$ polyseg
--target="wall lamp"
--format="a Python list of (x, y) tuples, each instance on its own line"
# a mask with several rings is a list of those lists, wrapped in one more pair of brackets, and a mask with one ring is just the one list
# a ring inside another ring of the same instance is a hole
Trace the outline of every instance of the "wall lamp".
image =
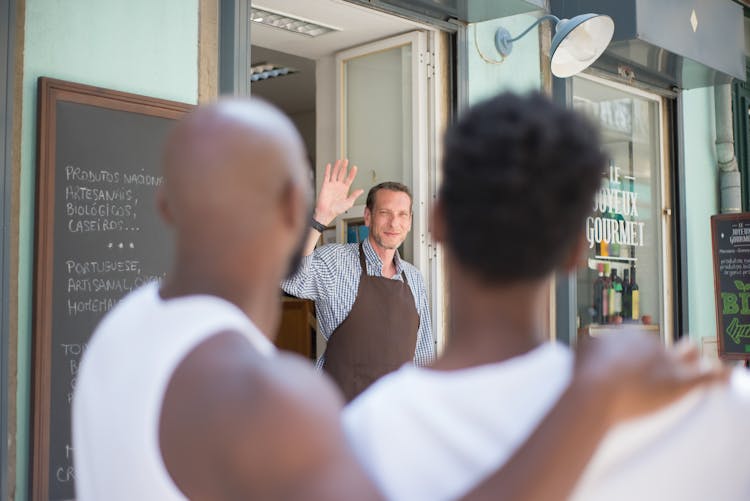
[(553, 21), (556, 26), (556, 31), (551, 43), (550, 53), (552, 73), (560, 79), (574, 75), (588, 67), (604, 52), (612, 38), (614, 31), (614, 23), (611, 17), (592, 13), (587, 13), (568, 19), (560, 19), (553, 15), (545, 15), (540, 18), (517, 37), (512, 38), (508, 30), (502, 27), (498, 28), (495, 34), (495, 44), (498, 51), (504, 58), (512, 52), (513, 43), (521, 38), (537, 25), (546, 20)]

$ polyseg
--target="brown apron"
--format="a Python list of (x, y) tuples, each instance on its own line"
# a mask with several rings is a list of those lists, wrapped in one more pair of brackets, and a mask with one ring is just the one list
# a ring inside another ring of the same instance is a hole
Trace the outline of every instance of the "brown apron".
[(343, 392), (348, 403), (378, 378), (396, 369), (414, 358), (419, 324), (419, 317), (413, 296), (405, 276), (402, 271), (403, 282), (389, 278), (368, 275), (361, 243), (359, 250), (361, 274), (357, 295), (350, 313), (331, 335), (326, 346), (324, 369), (337, 383)]

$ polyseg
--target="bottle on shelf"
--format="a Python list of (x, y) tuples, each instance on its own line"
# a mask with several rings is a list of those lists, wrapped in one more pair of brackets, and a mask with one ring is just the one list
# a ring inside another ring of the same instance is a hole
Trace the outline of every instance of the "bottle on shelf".
[(602, 323), (607, 323), (611, 321), (613, 309), (614, 309), (614, 289), (612, 288), (612, 284), (610, 276), (610, 263), (604, 263), (604, 280), (602, 292), (602, 303), (603, 319)]
[(616, 267), (611, 270), (611, 278), (613, 293), (613, 303), (610, 309), (610, 315), (613, 321), (618, 315), (622, 321), (622, 289), (623, 291), (622, 281), (618, 275)]
[(604, 275), (604, 263), (598, 263), (597, 266), (598, 275), (593, 284), (593, 322), (599, 324), (604, 323), (603, 296), (604, 284), (605, 284)]
[(623, 280), (622, 303), (622, 316), (624, 320), (628, 320), (632, 319), (632, 291), (630, 278), (629, 273), (629, 269), (626, 268), (623, 272), (624, 274)]
[(605, 257), (609, 256), (609, 245), (603, 238), (599, 245), (599, 256)]
[[(613, 257), (622, 257), (627, 254), (627, 246), (621, 243), (622, 236), (618, 234), (616, 238), (614, 231), (611, 236), (611, 242), (609, 246), (609, 255)], [(621, 213), (617, 212), (612, 214), (612, 219), (618, 226), (620, 222), (625, 222), (625, 218)]]
[(640, 316), (639, 288), (636, 279), (636, 272), (635, 267), (631, 267), (631, 287), (630, 285), (631, 292), (631, 318), (634, 320), (639, 320)]

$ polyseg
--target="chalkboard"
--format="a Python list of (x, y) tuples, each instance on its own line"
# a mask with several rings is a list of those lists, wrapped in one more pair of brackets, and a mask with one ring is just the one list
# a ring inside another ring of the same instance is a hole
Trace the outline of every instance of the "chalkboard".
[(727, 359), (750, 359), (750, 213), (713, 215), (711, 221), (717, 327), (717, 335), (720, 357)]
[[(37, 170), (33, 340), (34, 347), (33, 398), (32, 499), (41, 501), (74, 499), (75, 470), (72, 461), (71, 434), (71, 401), (79, 362), (91, 334), (99, 320), (129, 291), (146, 282), (162, 278), (169, 269), (171, 252), (169, 233), (157, 215), (154, 198), (161, 183), (160, 162), (164, 140), (173, 123), (191, 109), (189, 105), (44, 78), (39, 78)], [(133, 368), (137, 371), (137, 360), (133, 360)]]

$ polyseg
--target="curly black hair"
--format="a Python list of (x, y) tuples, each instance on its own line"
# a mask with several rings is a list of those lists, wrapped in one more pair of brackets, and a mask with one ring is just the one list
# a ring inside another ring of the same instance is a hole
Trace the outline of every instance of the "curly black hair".
[(602, 152), (598, 130), (589, 120), (579, 113), (555, 104), (541, 93), (533, 93), (523, 96), (504, 93), (472, 107), (446, 132), (442, 187), (440, 191), (446, 227), (446, 244), (460, 263), (488, 283), (507, 283), (544, 277), (562, 265), (582, 231), (586, 215), (592, 212), (594, 193), (600, 185), (608, 157)]

